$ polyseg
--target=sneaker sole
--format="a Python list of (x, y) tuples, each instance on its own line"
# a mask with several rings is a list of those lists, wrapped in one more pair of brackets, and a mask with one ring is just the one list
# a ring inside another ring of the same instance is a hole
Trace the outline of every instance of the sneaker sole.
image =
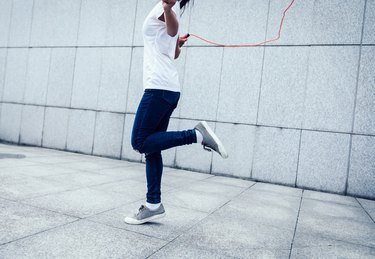
[(207, 122), (205, 121), (200, 121), (200, 122), (207, 131), (209, 135), (213, 138), (216, 143), (217, 143), (219, 151), (218, 153), (224, 158), (228, 158), (228, 155), (225, 149), (223, 144), (222, 143), (216, 135), (209, 126)]
[(124, 219), (125, 223), (133, 225), (138, 225), (143, 224), (150, 221), (158, 219), (165, 217), (166, 213), (164, 211), (164, 213), (152, 216), (148, 218), (141, 220), (137, 220), (133, 218), (127, 217)]

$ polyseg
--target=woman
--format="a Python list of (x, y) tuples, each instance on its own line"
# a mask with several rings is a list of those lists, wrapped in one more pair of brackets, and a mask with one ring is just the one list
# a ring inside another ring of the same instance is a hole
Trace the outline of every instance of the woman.
[(161, 201), (161, 182), (163, 166), (161, 151), (169, 148), (196, 143), (202, 144), (205, 150), (218, 152), (222, 157), (226, 158), (227, 154), (223, 145), (206, 122), (202, 121), (192, 129), (175, 132), (166, 132), (171, 114), (176, 107), (180, 96), (180, 87), (178, 75), (174, 60), (178, 58), (182, 47), (187, 40), (187, 35), (179, 38), (179, 24), (181, 12), (191, 0), (161, 0), (152, 10), (145, 20), (143, 27), (144, 49), (144, 73), (143, 77), (144, 93), (139, 105), (134, 122), (131, 142), (134, 150), (145, 154), (147, 186), (146, 204), (141, 206), (137, 214), (131, 217), (126, 217), (125, 222), (129, 224), (141, 224), (165, 216), (165, 211)]

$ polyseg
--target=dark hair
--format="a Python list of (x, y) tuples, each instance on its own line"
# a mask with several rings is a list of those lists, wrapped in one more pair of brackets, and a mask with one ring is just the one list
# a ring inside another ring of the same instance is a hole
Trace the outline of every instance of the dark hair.
[(189, 4), (190, 1), (193, 2), (192, 0), (179, 0), (180, 4), (180, 7), (183, 11), (186, 7), (188, 3)]

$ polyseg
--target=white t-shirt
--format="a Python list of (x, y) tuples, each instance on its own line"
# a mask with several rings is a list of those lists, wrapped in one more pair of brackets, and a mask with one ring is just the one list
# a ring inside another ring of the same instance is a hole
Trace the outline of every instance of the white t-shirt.
[[(175, 37), (168, 36), (166, 23), (158, 19), (164, 12), (162, 1), (159, 1), (149, 14), (145, 20), (143, 27), (144, 50), (143, 79), (144, 89), (157, 89), (168, 90), (176, 92), (180, 92), (180, 86), (178, 74), (175, 62), (175, 51), (179, 33), (177, 33)], [(178, 22), (180, 21), (180, 5), (177, 0), (172, 9), (175, 12)]]

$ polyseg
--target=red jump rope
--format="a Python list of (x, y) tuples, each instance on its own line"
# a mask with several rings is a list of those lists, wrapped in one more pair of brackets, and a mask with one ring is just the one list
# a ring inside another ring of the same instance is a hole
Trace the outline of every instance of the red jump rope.
[(283, 12), (282, 18), (280, 24), (278, 32), (277, 37), (273, 39), (267, 40), (263, 42), (252, 44), (240, 44), (230, 45), (213, 42), (206, 39), (197, 35), (191, 33), (187, 33), (189, 34), (183, 36), (183, 38), (187, 38), (190, 36), (192, 36), (211, 45), (228, 48), (233, 48), (250, 47), (254, 47), (264, 45), (268, 43), (276, 41), (280, 39), (281, 35), (282, 28), (284, 21), (285, 17), (287, 13), (295, 2), (295, 0), (292, 0), (288, 6)]

